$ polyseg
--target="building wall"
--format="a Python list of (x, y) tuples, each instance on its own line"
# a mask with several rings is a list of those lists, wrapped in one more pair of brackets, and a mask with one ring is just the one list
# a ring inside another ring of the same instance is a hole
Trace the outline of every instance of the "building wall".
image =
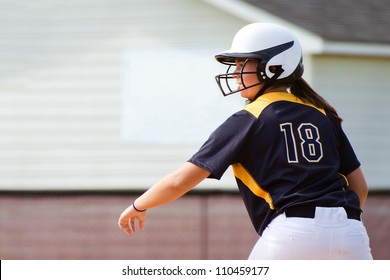
[(390, 97), (388, 93), (390, 89), (387, 76), (390, 69), (390, 59), (382, 57), (328, 56), (313, 56), (311, 64), (311, 79), (315, 88), (333, 105), (344, 120), (343, 125), (359, 157), (371, 189), (388, 189), (390, 164), (388, 160), (390, 156), (390, 141), (389, 143), (390, 123), (386, 120), (390, 119)]
[[(216, 260), (229, 259), (246, 259), (258, 238), (247, 214), (241, 198), (238, 194), (190, 194), (168, 205), (148, 210), (145, 229), (131, 237), (126, 236), (118, 227), (117, 222), (120, 214), (136, 196), (129, 194), (93, 195), (79, 195), (35, 194), (26, 195), (2, 194), (0, 198), (0, 226), (1, 230), (0, 247), (0, 260), (37, 259), (70, 259), (111, 260), (138, 259), (168, 260), (181, 259), (212, 259)], [(390, 196), (383, 194), (370, 194), (363, 213), (363, 221), (366, 226), (374, 259), (390, 259), (390, 239), (388, 235), (390, 224)]]
[[(143, 188), (187, 159), (199, 147), (184, 145), (167, 146), (149, 145), (129, 145), (121, 136), (121, 118), (122, 114), (121, 83), (123, 52), (129, 48), (140, 48), (153, 46), (206, 48), (220, 44), (224, 49), (230, 42), (231, 36), (243, 23), (201, 1), (181, 0), (160, 1), (156, 0), (135, 1), (129, 0), (66, 1), (54, 0), (22, 1), (1, 0), (0, 21), (0, 128), (0, 189), (15, 190), (55, 189), (60, 190), (85, 189), (90, 190), (100, 189)], [(169, 60), (163, 56), (158, 63), (146, 61), (156, 70)], [(152, 68), (151, 78), (156, 74)]]
[[(123, 130), (131, 130), (123, 120), (123, 56), (126, 51), (141, 49), (177, 49), (224, 50), (230, 45), (232, 36), (241, 27), (247, 23), (202, 1), (190, 0), (171, 0), (162, 2), (157, 0), (133, 1), (112, 0), (80, 1), (43, 0), (18, 2), (7, 0), (1, 0), (0, 21), (2, 28), (0, 32), (0, 190), (52, 190), (143, 189), (186, 160), (199, 148), (200, 143), (131, 143), (123, 137)], [(386, 134), (390, 130), (386, 121), (388, 104), (386, 77), (389, 60), (380, 58), (370, 59), (357, 57), (309, 56), (306, 60), (306, 76), (339, 110), (345, 119), (345, 127), (362, 160), (371, 188), (386, 188), (387, 157), (389, 152)], [(230, 170), (221, 183), (210, 180), (204, 183), (204, 187), (221, 188), (233, 188), (234, 183)], [(144, 61), (152, 65), (151, 78), (156, 74), (152, 69), (162, 70), (167, 58), (163, 56), (160, 61)], [(210, 95), (220, 95), (214, 83)], [(365, 93), (375, 91), (375, 98)], [(164, 122), (164, 118), (156, 116), (159, 121)], [(343, 94), (334, 91), (336, 86)], [(164, 104), (169, 112), (171, 106)], [(187, 71), (196, 71), (189, 67)]]

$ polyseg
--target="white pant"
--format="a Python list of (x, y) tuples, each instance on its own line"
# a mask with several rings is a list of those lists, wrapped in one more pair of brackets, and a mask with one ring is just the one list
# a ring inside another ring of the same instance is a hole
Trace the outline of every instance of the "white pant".
[(316, 207), (315, 218), (304, 218), (288, 217), (284, 214), (280, 215), (273, 220), (265, 230), (255, 245), (248, 259), (252, 260), (257, 259), (265, 259), (269, 260), (276, 259), (282, 260), (291, 259), (297, 259), (301, 260), (310, 259), (348, 259), (352, 260), (361, 259), (372, 259), (371, 250), (369, 246), (369, 239), (365, 228), (362, 222), (357, 220), (348, 219), (344, 208), (340, 207), (327, 208), (321, 207)]

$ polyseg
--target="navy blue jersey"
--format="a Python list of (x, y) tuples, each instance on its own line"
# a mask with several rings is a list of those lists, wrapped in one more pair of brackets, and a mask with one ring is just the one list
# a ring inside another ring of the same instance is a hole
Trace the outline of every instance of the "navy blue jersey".
[(360, 211), (358, 196), (352, 190), (348, 189), (348, 182), (345, 176), (360, 166), (359, 162), (339, 122), (329, 113), (312, 105), (303, 102), (293, 94), (282, 92), (272, 92), (263, 95), (226, 120), (223, 124), (214, 131), (197, 153), (193, 155), (189, 162), (209, 171), (211, 178), (219, 179), (231, 164), (235, 177), (244, 202), (252, 222), (256, 230), (260, 235), (272, 219), (289, 207), (303, 205), (312, 205), (326, 207), (349, 207)]

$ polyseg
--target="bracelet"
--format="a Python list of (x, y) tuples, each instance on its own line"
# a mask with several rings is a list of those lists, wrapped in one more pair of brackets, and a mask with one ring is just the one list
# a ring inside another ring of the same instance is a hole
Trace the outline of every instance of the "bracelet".
[(134, 201), (132, 205), (134, 209), (138, 212), (145, 212), (146, 210), (147, 209), (141, 210), (137, 209), (135, 206)]

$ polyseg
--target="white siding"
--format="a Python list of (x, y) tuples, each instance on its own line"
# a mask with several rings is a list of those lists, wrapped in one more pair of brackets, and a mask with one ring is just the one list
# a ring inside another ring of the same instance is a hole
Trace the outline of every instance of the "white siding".
[(343, 126), (359, 158), (371, 189), (380, 189), (389, 188), (390, 154), (390, 85), (388, 78), (390, 71), (390, 58), (374, 58), (330, 56), (316, 56), (311, 62), (312, 69), (311, 78), (316, 89), (333, 105), (344, 120)]
[[(223, 49), (228, 47), (235, 32), (246, 23), (199, 0), (84, 0), (44, 0), (26, 1), (0, 0), (0, 189), (7, 190), (63, 189), (67, 190), (145, 188), (169, 171), (177, 167), (198, 149), (198, 145), (188, 144), (162, 145), (130, 144), (121, 139), (121, 66), (124, 50), (148, 47), (176, 48)], [(389, 162), (389, 85), (386, 80), (389, 72), (390, 59), (373, 59), (317, 56), (306, 60), (306, 75), (313, 84), (338, 110), (345, 119), (344, 126), (362, 162), (372, 189), (388, 187), (386, 171), (390, 170)], [(235, 187), (230, 172), (223, 181), (218, 183), (210, 180), (204, 185), (214, 187)], [(145, 62), (155, 64), (157, 69), (161, 69), (167, 58), (162, 57), (161, 61)], [(220, 94), (215, 86), (215, 95)]]
[[(227, 97), (222, 96), (214, 79), (215, 74), (226, 72), (226, 67), (216, 62), (213, 55), (221, 50), (205, 50), (170, 48), (163, 48), (136, 49), (129, 49), (126, 53), (123, 75), (123, 100), (122, 135), (129, 143), (172, 144), (193, 144), (199, 147), (216, 128), (232, 114), (242, 109), (245, 103), (242, 97), (238, 94)], [(169, 57), (169, 62), (163, 65), (152, 78), (147, 74), (154, 65), (145, 64), (145, 61), (160, 61), (162, 57)]]
[[(232, 36), (244, 23), (198, 0), (171, 0), (167, 1), (151, 0), (89, 0), (85, 1), (67, 0), (46, 0), (22, 1), (0, 0), (0, 190), (58, 189), (114, 189), (147, 187), (165, 173), (175, 168), (188, 158), (199, 147), (191, 145), (160, 146), (132, 145), (124, 142), (120, 135), (121, 115), (121, 61), (124, 50), (130, 47), (187, 46), (203, 48), (211, 47), (224, 49), (229, 45)], [(235, 185), (233, 181), (228, 180), (223, 186)], [(157, 67), (164, 63), (166, 58), (162, 58)], [(211, 181), (209, 185), (222, 186)]]

